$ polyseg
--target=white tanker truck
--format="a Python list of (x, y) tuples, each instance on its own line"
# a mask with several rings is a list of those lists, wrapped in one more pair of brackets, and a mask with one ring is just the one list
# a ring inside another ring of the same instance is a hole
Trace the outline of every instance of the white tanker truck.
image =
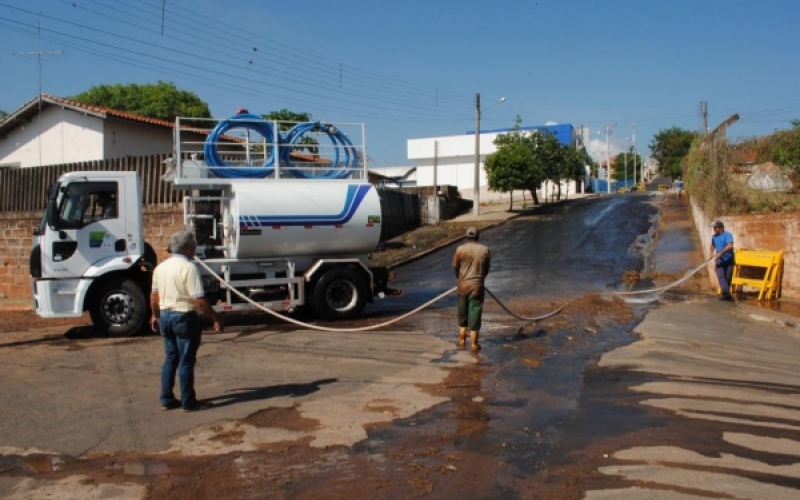
[[(288, 311), (307, 304), (323, 319), (347, 319), (357, 316), (374, 295), (387, 291), (387, 269), (368, 266), (368, 254), (376, 248), (381, 234), (381, 208), (377, 191), (367, 180), (364, 145), (354, 145), (340, 127), (320, 123), (286, 124), (265, 121), (245, 113), (217, 123), (213, 130), (198, 128), (196, 118), (189, 127), (181, 117), (176, 120), (174, 170), (167, 175), (176, 188), (187, 192), (183, 200), (184, 227), (195, 232), (206, 297), (218, 312), (252, 309), (255, 303), (273, 310)], [(78, 317), (88, 310), (98, 331), (114, 335), (131, 335), (141, 330), (148, 321), (151, 272), (157, 255), (144, 239), (142, 189), (136, 172), (112, 171), (66, 172), (50, 187), (45, 214), (35, 236), (30, 262), (35, 310), (40, 316), (55, 318)], [(225, 279), (223, 285), (204, 267)], [(243, 300), (230, 289), (234, 288), (250, 300)], [(233, 132), (243, 128), (244, 136)]]

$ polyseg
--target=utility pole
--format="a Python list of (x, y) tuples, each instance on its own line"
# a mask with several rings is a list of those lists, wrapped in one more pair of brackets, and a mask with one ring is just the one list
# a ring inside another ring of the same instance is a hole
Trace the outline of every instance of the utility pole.
[(705, 135), (708, 135), (709, 131), (708, 126), (708, 107), (706, 101), (700, 101), (700, 113), (703, 120), (703, 130)]
[(480, 93), (476, 93), (476, 118), (475, 141), (474, 178), (473, 213), (477, 217), (480, 213), (479, 175), (480, 161), (480, 121), (481, 117), (480, 102)]
[(435, 202), (435, 220), (438, 225), (439, 222), (439, 201), (438, 178), (437, 172), (438, 166), (438, 161), (439, 145), (438, 140), (434, 140), (434, 145), (433, 173), (434, 196)]
[(606, 139), (606, 149), (607, 171), (607, 193), (611, 195), (611, 187), (612, 169), (610, 159), (610, 146), (609, 139), (613, 125), (613, 124), (608, 123), (605, 125)]
[(42, 164), (42, 103), (42, 56), (57, 56), (62, 55), (62, 51), (43, 51), (41, 47), (41, 23), (37, 22), (37, 36), (38, 40), (37, 45), (37, 51), (30, 51), (16, 52), (15, 55), (26, 56), (37, 56), (38, 74), (38, 111), (37, 115), (38, 129), (38, 144), (39, 166)]
[(632, 124), (632, 140), (633, 150), (632, 148), (633, 156), (633, 173), (634, 187), (638, 186), (637, 185), (637, 164), (636, 141), (636, 137), (635, 133), (636, 129), (635, 124)]

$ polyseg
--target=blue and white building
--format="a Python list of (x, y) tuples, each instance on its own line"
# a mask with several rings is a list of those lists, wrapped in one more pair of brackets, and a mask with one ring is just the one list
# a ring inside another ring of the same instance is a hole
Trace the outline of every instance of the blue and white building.
[[(459, 135), (413, 139), (407, 140), (408, 158), (417, 165), (416, 178), (418, 186), (446, 185), (456, 186), (463, 198), (472, 198), (474, 190), (475, 148), (475, 130)], [(509, 199), (507, 194), (488, 191), (484, 162), (487, 156), (497, 151), (494, 141), (498, 135), (510, 133), (513, 129), (509, 128), (480, 130), (479, 182), (481, 202), (489, 202)], [(550, 131), (564, 145), (575, 147), (579, 144), (579, 136), (572, 124), (555, 124), (551, 125), (519, 127), (522, 132), (533, 133), (544, 130)], [(563, 181), (562, 192), (575, 193), (574, 181)], [(540, 196), (544, 196), (549, 186), (543, 186)], [(437, 164), (434, 170), (434, 158)]]

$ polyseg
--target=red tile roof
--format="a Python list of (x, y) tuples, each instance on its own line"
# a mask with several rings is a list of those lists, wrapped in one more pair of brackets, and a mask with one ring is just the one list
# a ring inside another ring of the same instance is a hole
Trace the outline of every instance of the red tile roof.
[(150, 124), (167, 127), (174, 128), (175, 123), (170, 121), (154, 118), (114, 109), (102, 106), (81, 103), (76, 101), (47, 94), (42, 94), (43, 101), (48, 101), (54, 104), (59, 104), (74, 108), (80, 108), (97, 113)]

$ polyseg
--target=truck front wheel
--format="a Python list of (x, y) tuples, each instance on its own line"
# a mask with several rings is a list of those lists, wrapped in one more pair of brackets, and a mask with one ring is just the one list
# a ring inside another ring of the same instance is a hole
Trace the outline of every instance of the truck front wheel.
[(336, 320), (351, 319), (359, 315), (365, 307), (367, 289), (362, 278), (351, 270), (338, 268), (327, 271), (320, 279), (314, 288), (313, 295), (314, 299), (313, 306), (318, 316), (328, 320)]
[(101, 284), (99, 288), (93, 293), (93, 298), (89, 310), (93, 323), (100, 334), (115, 336), (131, 336), (140, 331), (146, 322), (148, 313), (148, 305), (143, 291), (135, 281), (130, 279), (113, 279)]

